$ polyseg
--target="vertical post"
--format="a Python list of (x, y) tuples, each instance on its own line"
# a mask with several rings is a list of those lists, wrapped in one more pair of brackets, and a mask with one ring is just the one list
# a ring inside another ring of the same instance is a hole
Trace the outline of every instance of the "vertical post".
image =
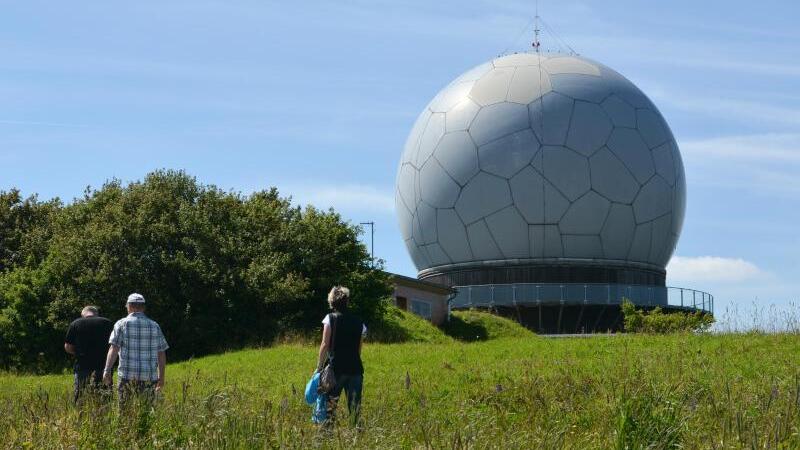
[(680, 292), (681, 306), (682, 308), (684, 305), (684, 289), (682, 288), (680, 288)]
[(374, 256), (374, 221), (370, 221), (368, 222), (361, 222), (360, 225), (369, 225), (370, 227), (370, 233), (371, 235), (370, 246), (371, 266), (374, 268), (375, 261)]

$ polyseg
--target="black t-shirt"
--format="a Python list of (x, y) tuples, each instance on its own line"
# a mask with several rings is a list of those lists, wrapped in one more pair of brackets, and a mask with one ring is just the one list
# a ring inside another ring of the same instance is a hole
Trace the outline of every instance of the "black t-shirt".
[(81, 370), (103, 370), (108, 349), (108, 341), (113, 328), (113, 324), (110, 320), (103, 317), (95, 316), (80, 318), (71, 323), (66, 334), (65, 342), (75, 346), (76, 354), (76, 361), (75, 368)]
[(332, 331), (336, 336), (332, 336), (334, 356), (333, 363), (334, 373), (338, 375), (359, 375), (364, 373), (363, 365), (360, 357), (359, 350), (364, 324), (362, 320), (356, 316), (346, 312), (344, 313), (334, 313), (330, 315)]

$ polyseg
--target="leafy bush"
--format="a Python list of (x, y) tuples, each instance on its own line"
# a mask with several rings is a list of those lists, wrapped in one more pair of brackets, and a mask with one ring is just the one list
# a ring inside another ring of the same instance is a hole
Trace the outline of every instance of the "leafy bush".
[(626, 331), (648, 333), (662, 334), (680, 332), (700, 332), (707, 331), (714, 322), (713, 316), (709, 313), (700, 311), (686, 312), (679, 311), (666, 313), (659, 306), (650, 311), (639, 310), (631, 302), (626, 299), (621, 306), (624, 317), (624, 327)]
[(32, 367), (43, 360), (58, 368), (68, 362), (61, 348), (64, 330), (85, 304), (96, 304), (111, 320), (123, 317), (125, 297), (131, 292), (141, 292), (148, 300), (148, 313), (160, 323), (171, 346), (170, 356), (182, 358), (267, 342), (285, 331), (318, 329), (321, 317), (327, 312), (326, 293), (334, 283), (351, 286), (353, 309), (369, 322), (381, 319), (390, 290), (387, 274), (372, 266), (367, 250), (358, 240), (359, 228), (345, 222), (336, 212), (295, 207), (274, 188), (245, 196), (200, 183), (181, 171), (158, 171), (124, 187), (118, 179), (106, 183), (98, 190), (87, 190), (84, 196), (65, 206), (58, 201), (39, 202), (34, 196), (23, 201), (16, 190), (0, 194), (0, 367)]
[(475, 310), (470, 310), (466, 311), (456, 311), (451, 314), (449, 321), (443, 325), (443, 329), (449, 336), (462, 341), (482, 341), (490, 339), (532, 337), (533, 333), (516, 322), (512, 320), (489, 313)]

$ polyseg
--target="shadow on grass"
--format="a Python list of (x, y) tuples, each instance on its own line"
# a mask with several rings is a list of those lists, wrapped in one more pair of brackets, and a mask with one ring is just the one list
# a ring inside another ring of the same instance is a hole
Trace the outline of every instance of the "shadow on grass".
[(442, 326), (443, 331), (448, 335), (457, 340), (469, 342), (489, 340), (489, 332), (483, 323), (470, 321), (466, 321), (461, 317), (456, 315), (452, 315), (449, 321)]

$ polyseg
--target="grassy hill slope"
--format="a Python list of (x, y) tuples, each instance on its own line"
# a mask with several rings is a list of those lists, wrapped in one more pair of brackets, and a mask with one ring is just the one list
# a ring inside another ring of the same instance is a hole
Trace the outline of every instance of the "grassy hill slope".
[[(800, 337), (796, 335), (688, 335), (654, 336), (619, 335), (569, 339), (548, 339), (534, 336), (467, 343), (455, 342), (365, 345), (364, 356), (366, 369), (362, 433), (343, 423), (323, 442), (326, 448), (644, 448), (737, 448), (766, 447), (799, 448), (800, 438)], [(154, 412), (140, 411), (120, 420), (115, 408), (83, 415), (69, 404), (70, 376), (0, 376), (0, 445), (9, 447), (150, 448), (251, 448), (274, 447), (309, 448), (322, 438), (309, 420), (310, 410), (302, 401), (302, 390), (314, 366), (315, 347), (288, 345), (262, 350), (250, 350), (192, 360), (169, 366), (165, 397)]]
[(453, 312), (449, 322), (445, 324), (444, 329), (447, 334), (461, 341), (482, 341), (491, 339), (512, 338), (519, 338), (534, 337), (533, 333), (515, 321), (485, 312), (468, 310), (469, 311), (457, 311)]

